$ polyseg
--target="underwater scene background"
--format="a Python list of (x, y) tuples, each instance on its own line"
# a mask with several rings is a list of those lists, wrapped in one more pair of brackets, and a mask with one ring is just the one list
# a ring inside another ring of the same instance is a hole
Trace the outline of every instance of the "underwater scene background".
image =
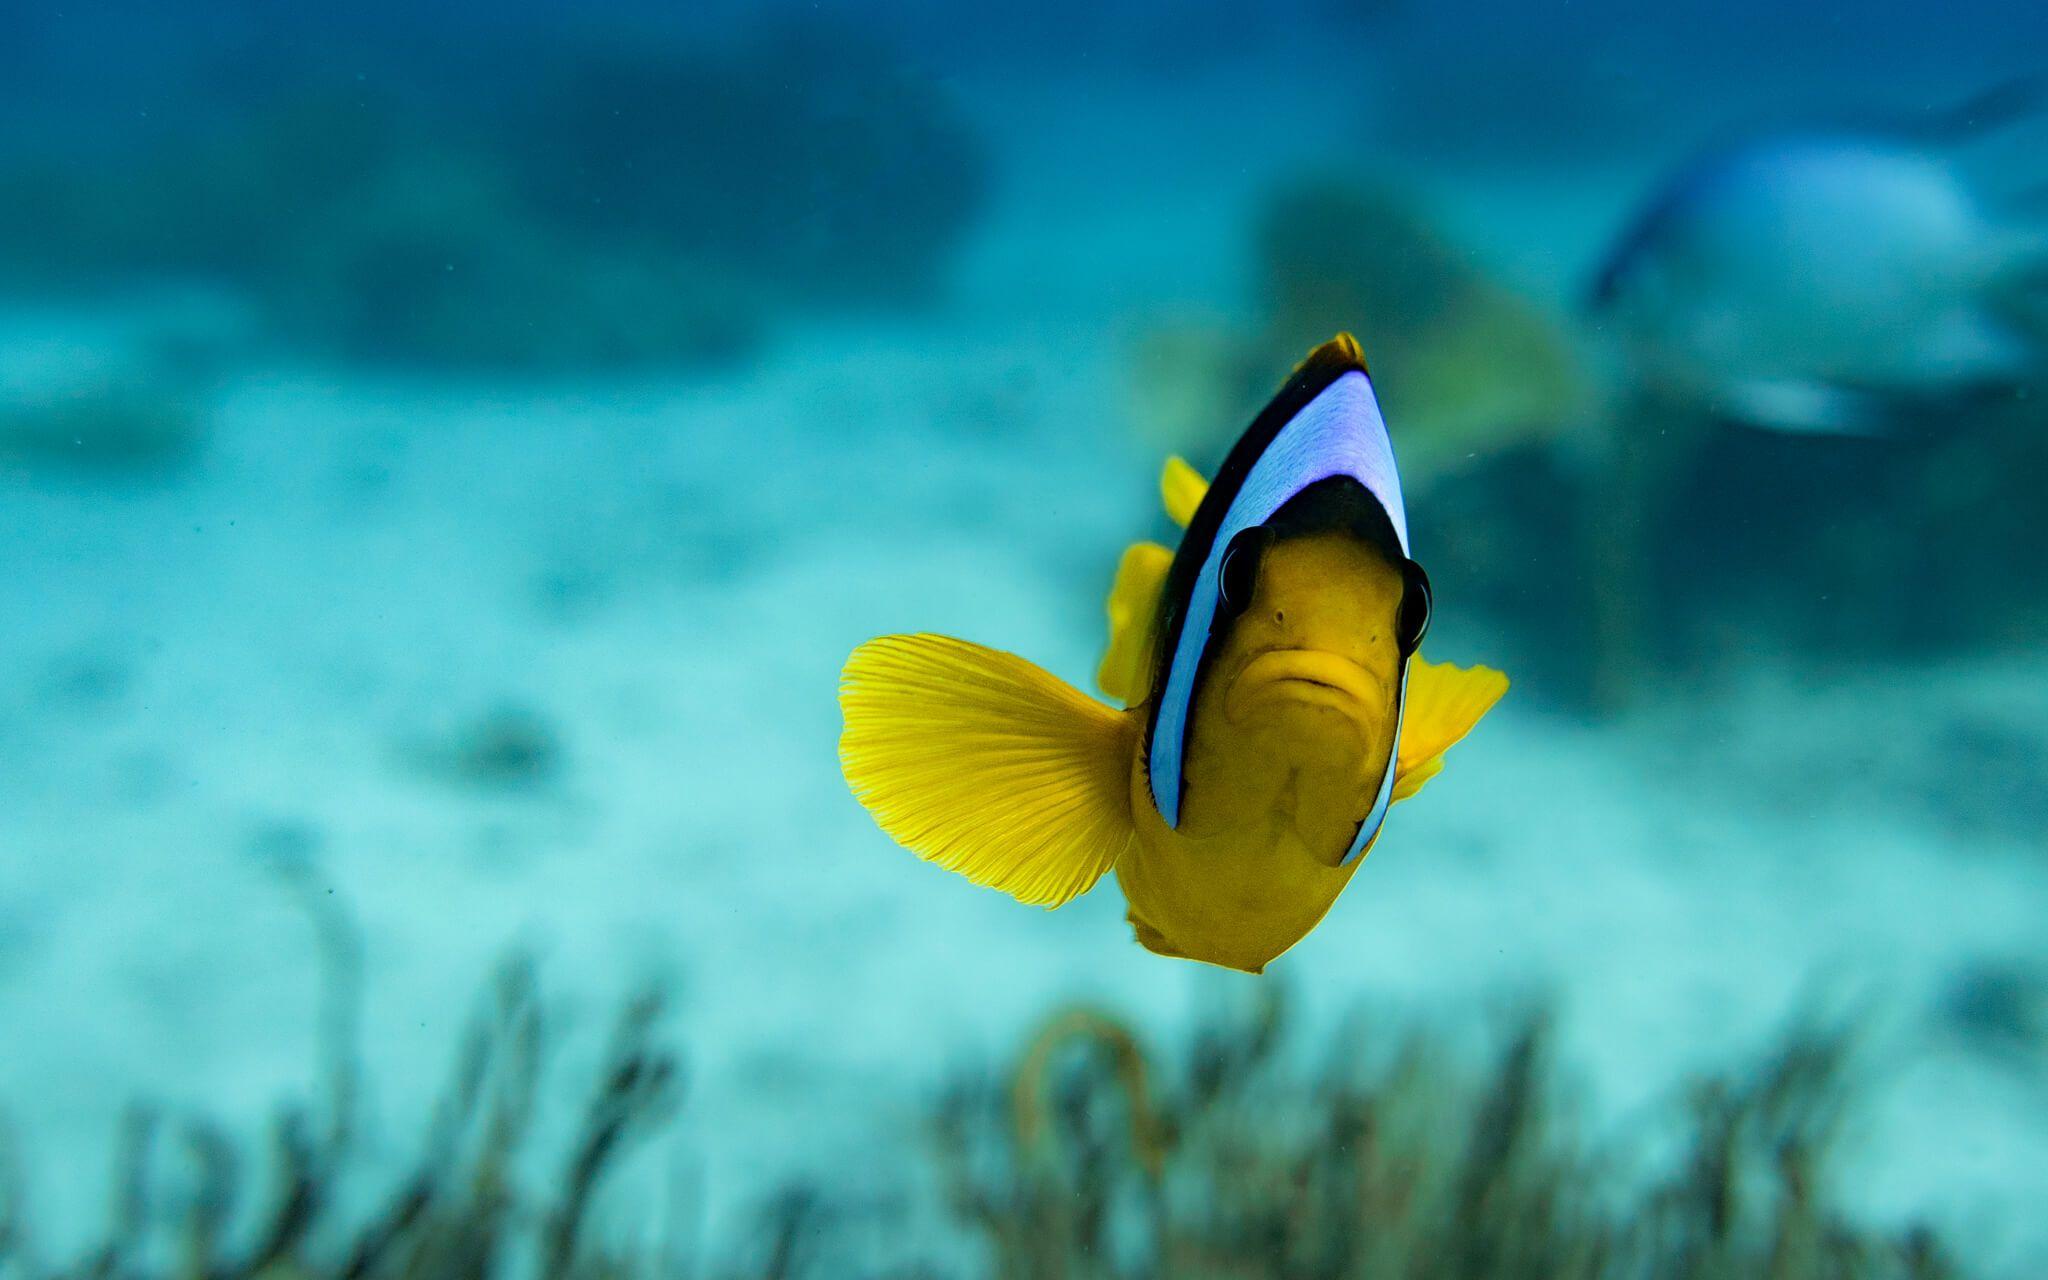
[[(2038, 1276), (2048, 1269), (2048, 502), (2048, 9), (2004, 0), (1937, 5), (1299, 0), (1274, 5), (444, 4), (81, 3), (0, 6), (0, 1276)], [(1514, 688), (1389, 831), (1324, 924), (1257, 979), (1141, 951), (1111, 889), (1045, 914), (921, 863), (875, 829), (839, 776), (836, 679), (850, 649), (883, 632), (939, 631), (1013, 651), (1090, 688), (1122, 547), (1169, 535), (1156, 478), (1170, 452), (1207, 471), (1308, 348), (1342, 329), (1360, 336), (1401, 459), (1415, 552), (1436, 584), (1431, 656), (1507, 670)]]

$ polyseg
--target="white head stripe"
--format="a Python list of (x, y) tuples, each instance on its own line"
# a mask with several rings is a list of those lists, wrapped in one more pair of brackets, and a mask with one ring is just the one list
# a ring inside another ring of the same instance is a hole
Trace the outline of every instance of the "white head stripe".
[(1353, 369), (1335, 379), (1279, 431), (1249, 471), (1229, 505), (1198, 574), (1182, 619), (1149, 745), (1148, 777), (1155, 802), (1166, 825), (1177, 828), (1181, 802), (1183, 753), (1195, 682), (1215, 619), (1221, 558), (1233, 538), (1242, 531), (1265, 523), (1306, 486), (1333, 476), (1349, 476), (1359, 481), (1380, 503), (1390, 520), (1403, 554), (1408, 554), (1408, 535), (1399, 480), (1388, 434), (1368, 377)]

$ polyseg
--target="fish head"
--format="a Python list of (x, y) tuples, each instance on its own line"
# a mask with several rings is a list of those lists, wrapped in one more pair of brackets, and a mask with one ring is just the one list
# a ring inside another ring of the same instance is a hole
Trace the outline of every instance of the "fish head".
[[(1342, 335), (1312, 353), (1232, 448), (1194, 512), (1162, 586), (1147, 723), (1140, 745), (1146, 790), (1166, 828), (1197, 836), (1285, 809), (1326, 809), (1351, 843), (1331, 854), (1354, 858), (1377, 830), (1388, 804), (1404, 694), (1406, 657), (1399, 640), (1403, 618), (1427, 617), (1427, 583), (1408, 561), (1406, 519), (1390, 441), (1357, 343)], [(1322, 798), (1309, 804), (1304, 787)]]
[(1235, 730), (1288, 743), (1289, 753), (1355, 759), (1363, 772), (1384, 761), (1396, 731), (1400, 674), (1406, 656), (1398, 640), (1406, 582), (1402, 569), (1375, 548), (1336, 532), (1296, 537), (1242, 537), (1228, 552), (1225, 591), (1242, 593), (1212, 663), (1205, 709)]

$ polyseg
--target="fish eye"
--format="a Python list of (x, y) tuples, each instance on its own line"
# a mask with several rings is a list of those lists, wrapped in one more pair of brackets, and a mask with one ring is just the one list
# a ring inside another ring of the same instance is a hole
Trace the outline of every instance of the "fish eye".
[(1234, 537), (1226, 548), (1219, 568), (1218, 587), (1222, 605), (1231, 616), (1244, 612), (1255, 594), (1260, 561), (1272, 534), (1263, 525), (1243, 530)]
[(1402, 565), (1403, 593), (1397, 617), (1396, 638), (1402, 652), (1410, 655), (1417, 649), (1428, 629), (1433, 609), (1433, 596), (1429, 580), (1422, 567), (1412, 560), (1404, 560)]

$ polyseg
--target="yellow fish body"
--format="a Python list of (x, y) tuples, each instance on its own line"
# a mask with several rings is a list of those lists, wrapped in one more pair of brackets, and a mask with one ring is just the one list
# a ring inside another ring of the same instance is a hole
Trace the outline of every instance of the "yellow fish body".
[(1257, 973), (1319, 923), (1376, 839), (1388, 807), (1415, 794), (1508, 686), (1501, 672), (1428, 663), (1416, 653), (1431, 607), (1427, 579), (1407, 554), (1406, 520), (1391, 451), (1357, 344), (1343, 334), (1311, 355), (1240, 440), (1211, 485), (1178, 458), (1168, 461), (1160, 486), (1169, 515), (1187, 530), (1177, 553), (1147, 542), (1126, 551), (1109, 598), (1110, 640), (1097, 683), (1124, 708), (1107, 707), (1015, 655), (932, 634), (882, 637), (856, 649), (841, 676), (841, 765), (855, 795), (887, 833), (921, 857), (1029, 903), (1057, 908), (1115, 871), (1139, 943), (1156, 952)]

